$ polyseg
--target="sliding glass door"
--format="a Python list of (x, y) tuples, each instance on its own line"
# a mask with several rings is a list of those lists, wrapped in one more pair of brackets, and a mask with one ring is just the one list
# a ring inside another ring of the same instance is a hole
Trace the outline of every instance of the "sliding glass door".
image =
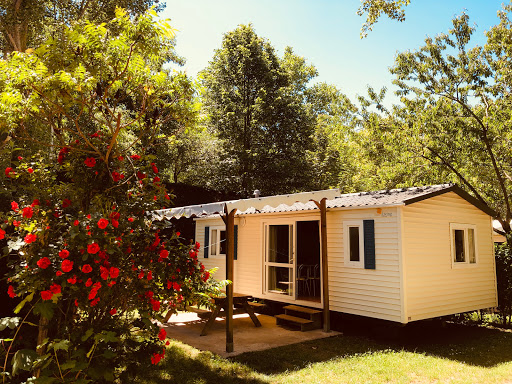
[(265, 292), (268, 294), (295, 297), (295, 272), (294, 249), (294, 224), (289, 224), (269, 225), (268, 223), (265, 227), (266, 250), (265, 255)]

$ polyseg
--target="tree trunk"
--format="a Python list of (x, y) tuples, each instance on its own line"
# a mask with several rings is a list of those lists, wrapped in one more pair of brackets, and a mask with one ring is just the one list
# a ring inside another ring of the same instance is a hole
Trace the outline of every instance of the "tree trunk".
[[(12, 8), (7, 10), (8, 14), (4, 16), (2, 21), (4, 38), (6, 41), (6, 46), (3, 53), (10, 53), (14, 51), (19, 51), (23, 52), (27, 49), (28, 19), (23, 14), (23, 10), (31, 5), (27, 4), (27, 0), (12, 0)], [(9, 21), (4, 19), (8, 17)]]

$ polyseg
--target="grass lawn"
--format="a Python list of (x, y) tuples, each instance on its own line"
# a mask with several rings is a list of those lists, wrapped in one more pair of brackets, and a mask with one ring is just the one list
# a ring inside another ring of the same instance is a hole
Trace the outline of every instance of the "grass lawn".
[(377, 334), (362, 330), (346, 330), (343, 335), (259, 352), (245, 353), (231, 359), (224, 359), (209, 352), (202, 352), (178, 342), (171, 342), (165, 360), (156, 367), (145, 367), (133, 382), (143, 384), (172, 383), (402, 383), (512, 383), (512, 331), (451, 324), (443, 327), (423, 323), (403, 330), (399, 336), (387, 337), (387, 331), (383, 330)]

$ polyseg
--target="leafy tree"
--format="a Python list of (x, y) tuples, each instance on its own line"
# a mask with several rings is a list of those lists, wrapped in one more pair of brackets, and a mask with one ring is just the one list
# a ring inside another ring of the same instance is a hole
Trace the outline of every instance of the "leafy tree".
[(48, 36), (58, 32), (63, 25), (68, 25), (72, 22), (85, 19), (99, 23), (111, 20), (114, 16), (116, 7), (124, 8), (134, 16), (142, 14), (154, 4), (157, 11), (162, 9), (165, 5), (159, 4), (159, 0), (118, 0), (114, 1), (86, 0), (0, 0), (0, 50), (5, 53), (15, 51), (24, 51), (29, 47), (36, 47)]
[[(193, 89), (190, 80), (180, 72), (172, 75), (160, 68), (161, 60), (172, 56), (174, 34), (165, 21), (155, 22), (156, 12), (144, 14), (135, 21), (119, 8), (113, 21), (99, 25), (84, 21), (64, 29), (61, 40), (49, 39), (33, 52), (15, 52), (0, 63), (0, 120), (4, 151), (13, 151), (26, 141), (35, 143), (30, 152), (16, 151), (17, 156), (6, 157), (10, 162), (5, 169), (3, 184), (11, 194), (8, 212), (3, 213), (0, 238), (6, 242), (5, 256), (10, 262), (8, 295), (21, 300), (14, 313), (20, 316), (1, 321), (15, 330), (14, 340), (5, 344), (2, 367), (2, 380), (23, 381), (31, 374), (44, 382), (107, 382), (130, 373), (130, 366), (145, 358), (155, 365), (165, 354), (165, 334), (151, 319), (163, 320), (165, 311), (181, 308), (192, 302), (206, 302), (208, 293), (217, 287), (197, 258), (198, 245), (184, 246), (178, 232), (165, 235), (159, 231), (166, 223), (153, 221), (146, 213), (167, 206), (169, 198), (161, 182), (152, 147), (166, 141), (161, 135), (164, 126), (188, 119), (193, 115)], [(34, 316), (40, 317), (38, 327), (33, 328)]]
[(404, 8), (410, 4), (411, 0), (361, 0), (362, 3), (357, 13), (360, 16), (367, 14), (366, 20), (361, 29), (361, 36), (362, 38), (367, 36), (368, 32), (372, 30), (374, 24), (378, 21), (379, 17), (383, 14), (387, 15), (391, 19), (397, 20), (401, 22), (405, 20), (405, 13)]
[(397, 76), (395, 82), (400, 88), (399, 94), (405, 107), (396, 109), (388, 117), (388, 123), (374, 130), (380, 134), (391, 132), (396, 144), (396, 154), (400, 150), (405, 151), (422, 163), (426, 161), (461, 184), (480, 201), (489, 205), (495, 210), (506, 234), (510, 236), (511, 202), (510, 190), (512, 181), (512, 161), (509, 143), (511, 132), (508, 122), (511, 116), (509, 94), (510, 84), (510, 39), (512, 35), (512, 24), (509, 19), (510, 6), (506, 6), (500, 14), (500, 24), (491, 28), (487, 33), (487, 45), (469, 48), (470, 39), (475, 29), (469, 26), (469, 18), (465, 13), (453, 20), (453, 27), (449, 33), (426, 39), (426, 44), (417, 51), (400, 53), (391, 71)]
[(310, 146), (309, 138), (313, 131), (313, 120), (308, 114), (304, 104), (306, 83), (316, 75), (316, 70), (302, 59), (293, 54), (292, 49), (287, 49), (283, 58), (278, 58), (269, 42), (257, 35), (251, 25), (242, 25), (233, 31), (225, 34), (221, 48), (216, 51), (212, 60), (202, 74), (202, 80), (204, 88), (203, 100), (209, 119), (209, 124), (222, 142), (223, 148), (220, 161), (225, 175), (234, 175), (229, 181), (235, 191), (247, 197), (256, 188), (267, 194), (288, 192), (304, 188), (304, 170), (308, 168), (305, 152)]

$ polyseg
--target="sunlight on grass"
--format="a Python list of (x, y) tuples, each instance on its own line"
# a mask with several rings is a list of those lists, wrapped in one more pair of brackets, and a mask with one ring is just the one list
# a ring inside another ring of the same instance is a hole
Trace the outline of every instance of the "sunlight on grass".
[(309, 383), (390, 383), (394, 384), (453, 383), (462, 384), (485, 383), (502, 383), (512, 380), (512, 333), (476, 327), (455, 326), (449, 329), (434, 330), (433, 336), (427, 335), (408, 337), (400, 341), (385, 342), (377, 341), (364, 336), (346, 335), (311, 341), (264, 351), (245, 353), (231, 359), (224, 359), (209, 352), (203, 352), (176, 341), (171, 342), (165, 361), (159, 365), (144, 370), (134, 382), (143, 384), (180, 383), (206, 384), (211, 383)]

